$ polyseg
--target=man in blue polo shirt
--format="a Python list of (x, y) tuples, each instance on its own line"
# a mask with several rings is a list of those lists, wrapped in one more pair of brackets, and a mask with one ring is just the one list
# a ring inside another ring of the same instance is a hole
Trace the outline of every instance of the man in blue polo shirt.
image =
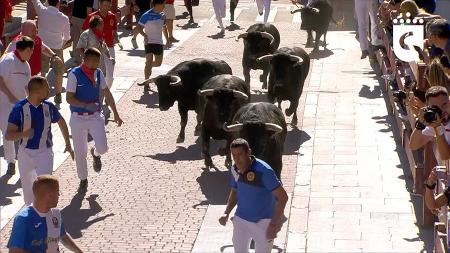
[(223, 216), (219, 220), (220, 225), (225, 225), (232, 210), (237, 204), (237, 209), (235, 215), (232, 219), (233, 227), (233, 243), (235, 252), (244, 253), (249, 251), (251, 239), (255, 240), (255, 253), (267, 252), (271, 252), (273, 241), (282, 225), (282, 220), (284, 209), (288, 199), (287, 194), (280, 181), (271, 167), (263, 161), (251, 155), (251, 150), (247, 141), (239, 138), (233, 141), (230, 146), (232, 155), (235, 163), (230, 169), (231, 172), (230, 183), (231, 188), (226, 209)]
[(123, 122), (119, 116), (114, 99), (106, 83), (105, 78), (102, 72), (98, 67), (101, 59), (101, 54), (99, 50), (95, 48), (87, 48), (84, 53), (83, 63), (78, 67), (72, 69), (68, 76), (66, 100), (70, 106), (71, 114), (70, 123), (73, 141), (75, 158), (78, 176), (80, 180), (78, 193), (86, 193), (88, 184), (87, 177), (88, 177), (87, 164), (88, 134), (92, 135), (95, 145), (90, 151), (93, 158), (93, 165), (94, 171), (99, 172), (102, 166), (100, 156), (106, 153), (108, 149), (107, 143), (104, 117), (100, 112), (100, 107), (103, 96), (106, 102), (112, 109), (114, 116), (114, 122), (121, 126)]
[(73, 156), (67, 125), (65, 121), (53, 103), (46, 101), (49, 94), (49, 86), (47, 81), (44, 77), (38, 76), (32, 77), (27, 86), (29, 94), (27, 98), (19, 101), (13, 108), (9, 116), (7, 130), (4, 138), (10, 141), (16, 141), (20, 140), (18, 155), (19, 170), (25, 204), (30, 205), (34, 199), (32, 189), (32, 185), (37, 176), (45, 174), (52, 174), (53, 170), (53, 160), (51, 124), (58, 123), (66, 144), (65, 152), (69, 152)]
[(61, 241), (65, 247), (74, 252), (80, 253), (82, 252), (70, 236), (66, 233), (61, 215), (60, 210), (56, 208), (59, 197), (59, 182), (55, 177), (48, 175), (43, 175), (38, 177), (33, 183), (32, 189), (35, 197), (35, 200), (33, 204), (22, 209), (15, 217), (9, 241), (7, 246), (10, 253), (29, 252), (34, 252), (59, 253), (59, 242)]

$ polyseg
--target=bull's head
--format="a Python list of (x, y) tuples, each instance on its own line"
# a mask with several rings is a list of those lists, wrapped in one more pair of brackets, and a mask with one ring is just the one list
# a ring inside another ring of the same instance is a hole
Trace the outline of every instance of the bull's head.
[(295, 55), (284, 53), (277, 53), (263, 56), (257, 59), (257, 61), (270, 63), (270, 78), (273, 83), (273, 87), (275, 93), (277, 88), (290, 84), (297, 83), (301, 75), (306, 75), (309, 73), (301, 73), (302, 69), (300, 68), (303, 63), (303, 59), (300, 57)]
[(243, 92), (226, 88), (218, 88), (216, 89), (209, 89), (199, 90), (198, 94), (207, 98), (207, 106), (205, 109), (205, 113), (216, 119), (214, 124), (220, 129), (225, 122), (230, 122), (236, 111), (245, 103), (249, 100), (249, 96)]
[(176, 75), (160, 75), (154, 78), (150, 78), (138, 84), (140, 86), (147, 85), (151, 83), (155, 83), (157, 87), (158, 91), (159, 101), (159, 108), (164, 111), (169, 109), (175, 103), (176, 99), (175, 95), (173, 91), (175, 89), (182, 85), (182, 81), (180, 77)]
[(272, 148), (269, 144), (271, 139), (274, 135), (282, 132), (283, 128), (276, 124), (271, 123), (253, 122), (247, 122), (243, 123), (239, 123), (228, 125), (224, 124), (223, 129), (228, 132), (234, 136), (238, 136), (247, 140), (252, 150), (252, 154), (264, 160), (264, 155), (267, 153), (266, 150)]
[(246, 32), (239, 35), (236, 39), (237, 40), (242, 39), (240, 38), (244, 39), (244, 51), (248, 52), (255, 56), (254, 58), (256, 58), (260, 56), (258, 55), (264, 54), (271, 51), (270, 50), (270, 49), (275, 41), (275, 39), (270, 33), (258, 31), (252, 31), (250, 32)]
[(300, 8), (297, 8), (299, 9), (293, 10), (292, 9), (291, 14), (298, 13), (296, 12), (301, 12), (302, 14), (304, 13), (319, 14), (320, 12), (320, 10), (316, 8), (308, 6), (300, 5), (295, 5)]

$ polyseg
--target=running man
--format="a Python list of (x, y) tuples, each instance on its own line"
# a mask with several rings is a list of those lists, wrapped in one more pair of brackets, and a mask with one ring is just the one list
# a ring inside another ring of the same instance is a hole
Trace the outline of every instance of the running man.
[(90, 150), (93, 160), (93, 168), (98, 173), (101, 169), (102, 165), (100, 156), (106, 153), (108, 149), (106, 136), (104, 116), (100, 112), (100, 108), (102, 96), (104, 96), (105, 100), (112, 109), (114, 116), (114, 122), (121, 126), (123, 122), (118, 113), (114, 99), (106, 83), (105, 78), (102, 72), (98, 67), (101, 59), (101, 54), (99, 50), (95, 48), (88, 48), (84, 53), (83, 63), (78, 67), (74, 68), (68, 75), (67, 88), (67, 102), (70, 106), (71, 113), (70, 124), (73, 142), (75, 159), (76, 163), (78, 176), (80, 180), (78, 192), (85, 193), (88, 185), (87, 154), (88, 143), (87, 138), (90, 133), (96, 146)]
[(73, 160), (73, 153), (70, 142), (68, 128), (66, 122), (59, 112), (55, 105), (46, 100), (50, 91), (48, 82), (44, 77), (38, 76), (32, 77), (27, 86), (29, 94), (27, 98), (20, 101), (14, 106), (9, 116), (8, 125), (5, 138), (9, 141), (20, 141), (18, 153), (18, 161), (20, 177), (25, 204), (29, 205), (34, 201), (32, 185), (38, 176), (45, 174), (52, 174), (53, 170), (53, 153), (52, 148), (53, 144), (52, 140), (51, 123), (58, 123), (66, 144), (65, 148), (65, 152), (69, 152)]

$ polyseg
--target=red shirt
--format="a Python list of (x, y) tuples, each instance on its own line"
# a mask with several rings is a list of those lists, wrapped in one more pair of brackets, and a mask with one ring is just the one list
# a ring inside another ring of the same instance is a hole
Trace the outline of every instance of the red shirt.
[(114, 35), (116, 30), (117, 32), (117, 20), (116, 16), (112, 12), (108, 12), (106, 16), (107, 17), (102, 16), (99, 11), (95, 11), (87, 16), (83, 24), (83, 29), (85, 30), (89, 28), (89, 22), (90, 18), (96, 15), (101, 17), (102, 18), (104, 23), (103, 32), (103, 37), (108, 47), (113, 47), (114, 45)]
[[(28, 62), (30, 66), (32, 76), (39, 74), (41, 72), (42, 48), (42, 41), (41, 39), (37, 34), (34, 40), (34, 49), (32, 54), (31, 57)], [(18, 34), (13, 40), (14, 42), (21, 38), (21, 34)]]
[(166, 4), (170, 4), (173, 5), (174, 4), (174, 0), (166, 0), (165, 2)]

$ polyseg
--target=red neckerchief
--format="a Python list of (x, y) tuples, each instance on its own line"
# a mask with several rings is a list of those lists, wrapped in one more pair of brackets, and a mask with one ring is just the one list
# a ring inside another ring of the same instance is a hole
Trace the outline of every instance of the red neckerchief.
[(92, 30), (96, 37), (99, 41), (103, 41), (103, 32), (95, 28), (92, 29)]
[(92, 82), (94, 86), (96, 85), (95, 76), (95, 70), (97, 69), (92, 69), (88, 67), (83, 63), (80, 67), (84, 74), (86, 74), (86, 75)]
[(18, 59), (22, 62), (25, 62), (25, 60), (23, 60), (18, 51), (16, 50), (18, 49), (14, 50), (14, 53)]

